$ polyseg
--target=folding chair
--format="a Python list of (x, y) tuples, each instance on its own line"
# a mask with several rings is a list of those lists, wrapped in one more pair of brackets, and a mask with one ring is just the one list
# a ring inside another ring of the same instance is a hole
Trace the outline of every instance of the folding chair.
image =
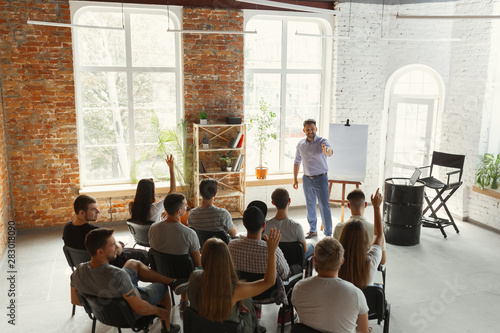
[(239, 323), (231, 321), (225, 321), (221, 323), (217, 322), (214, 322), (202, 317), (191, 307), (187, 307), (183, 313), (183, 329), (185, 333), (242, 333), (243, 329)]
[(148, 236), (149, 231), (151, 224), (141, 224), (137, 223), (130, 219), (127, 220), (127, 225), (135, 241), (136, 242), (133, 246), (134, 249), (136, 245), (139, 245), (145, 247), (150, 247)]
[(303, 248), (303, 244), (297, 241), (295, 242), (280, 242), (279, 247), (282, 251), (287, 262), (292, 270), (292, 266), (299, 266), (302, 270), (306, 269), (305, 275), (303, 276), (308, 277), (312, 275), (312, 256), (306, 260), (305, 255)]
[[(148, 253), (148, 257), (150, 262), (151, 268), (157, 272), (165, 276), (176, 279), (188, 279), (191, 273), (195, 267), (190, 254), (180, 255), (174, 255), (162, 253), (157, 251), (153, 249), (149, 249)], [(170, 288), (172, 303), (172, 305), (175, 305), (174, 290)]]
[[(77, 266), (81, 263), (90, 261), (91, 257), (87, 250), (84, 250), (72, 248), (65, 245), (64, 247), (63, 245), (63, 251), (65, 255), (67, 262), (73, 272)], [(76, 305), (73, 305), (72, 310), (72, 316), (76, 315), (75, 314)]]
[(321, 333), (321, 331), (319, 331), (308, 326), (302, 323), (296, 323), (292, 328), (291, 333)]
[(382, 321), (384, 321), (383, 332), (388, 333), (389, 329), (390, 315), (391, 305), (386, 301), (385, 296), (384, 288), (380, 286), (368, 286), (362, 290), (364, 294), (369, 308), (368, 315), (368, 320), (377, 319), (379, 326)]
[(136, 315), (128, 303), (122, 298), (105, 298), (79, 293), (78, 296), (91, 320), (93, 320), (92, 333), (95, 333), (96, 329), (96, 321), (98, 320), (104, 324), (118, 328), (118, 331), (121, 333), (121, 328), (130, 328), (135, 332), (143, 331), (146, 333), (149, 331), (149, 327), (157, 316), (152, 315), (146, 316), (142, 316), (136, 319)]
[[(444, 237), (447, 237), (444, 228), (449, 226), (453, 226), (456, 232), (460, 233), (449, 210), (446, 203), (462, 184), (463, 182), (461, 181), (463, 170), (465, 155), (456, 155), (438, 152), (434, 151), (433, 154), (431, 165), (422, 167), (420, 169), (430, 168), (430, 173), (429, 177), (419, 179), (424, 182), (426, 187), (436, 190), (436, 195), (431, 201), (425, 192), (424, 195), (427, 205), (423, 212), (422, 223), (422, 227), (436, 228), (440, 229)], [(433, 171), (435, 166), (454, 169), (454, 170), (446, 173), (448, 182), (444, 183), (432, 176)], [(444, 208), (449, 219), (439, 218), (436, 213), (442, 208)], [(454, 175), (458, 173), (458, 181), (450, 183), (450, 176)], [(433, 206), (439, 198), (439, 204), (435, 209)], [(424, 216), (429, 209), (431, 212), (430, 216)], [(450, 191), (444, 199), (443, 194), (447, 191)]]
[(201, 230), (191, 227), (196, 233), (198, 237), (200, 245), (200, 248), (203, 248), (204, 243), (209, 239), (213, 237), (220, 239), (223, 241), (227, 244), (229, 244), (230, 238), (228, 234), (223, 230), (215, 231), (211, 231)]

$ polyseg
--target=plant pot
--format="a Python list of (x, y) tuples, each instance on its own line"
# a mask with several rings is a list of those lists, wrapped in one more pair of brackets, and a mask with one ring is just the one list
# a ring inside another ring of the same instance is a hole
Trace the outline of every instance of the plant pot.
[(203, 149), (209, 149), (209, 144), (207, 143), (203, 143)]
[(232, 171), (232, 167), (227, 166), (227, 168), (226, 168), (228, 172), (231, 172)]
[(499, 187), (499, 180), (498, 178), (494, 178), (492, 181), (491, 185), (491, 189), (498, 189)]
[(266, 167), (256, 167), (255, 170), (257, 179), (265, 179), (267, 178), (268, 168)]
[(227, 171), (227, 166), (221, 166), (221, 171)]
[(200, 124), (203, 125), (207, 125), (207, 119), (200, 119)]

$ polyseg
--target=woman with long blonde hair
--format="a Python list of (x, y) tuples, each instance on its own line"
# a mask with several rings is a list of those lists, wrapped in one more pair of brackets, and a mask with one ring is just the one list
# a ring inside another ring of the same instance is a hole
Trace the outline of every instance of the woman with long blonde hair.
[(373, 243), (370, 245), (368, 233), (362, 222), (357, 220), (346, 223), (343, 228), (340, 235), (339, 240), (344, 249), (344, 262), (340, 268), (339, 273), (339, 277), (354, 284), (358, 288), (363, 289), (367, 286), (372, 285), (375, 274), (382, 258), (382, 249), (383, 239), (382, 222), (380, 210), (380, 206), (382, 202), (382, 196), (377, 188), (376, 194), (371, 196), (371, 200), (374, 210), (374, 236)]
[(251, 297), (258, 295), (274, 285), (276, 278), (276, 258), (275, 253), (281, 237), (279, 230), (272, 229), (266, 240), (268, 248), (268, 260), (265, 274), (263, 279), (252, 282), (239, 281), (227, 245), (220, 239), (212, 238), (206, 241), (202, 249), (202, 264), (203, 270), (196, 270), (192, 272), (189, 281), (188, 297), (192, 308), (205, 318), (212, 321), (221, 322), (228, 320), (238, 322), (243, 325), (245, 333), (254, 333), (262, 330), (258, 323)]

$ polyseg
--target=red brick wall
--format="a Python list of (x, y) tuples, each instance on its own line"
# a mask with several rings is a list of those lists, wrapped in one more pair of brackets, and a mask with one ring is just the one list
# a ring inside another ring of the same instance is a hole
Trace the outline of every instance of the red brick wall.
[[(225, 116), (243, 116), (244, 94), (244, 35), (191, 34), (183, 34), (184, 68), (184, 99), (185, 117), (191, 122), (198, 121), (198, 113), (203, 110), (207, 112), (209, 117), (209, 122), (225, 122)], [(213, 10), (202, 8), (190, 8), (184, 8), (183, 21), (183, 28), (187, 30), (232, 30), (243, 31), (244, 18), (242, 11), (234, 10)]]
[(26, 24), (27, 19), (40, 20), (59, 22), (70, 22), (69, 2), (65, 1), (49, 0), (44, 2), (26, 1), (0, 1), (0, 22), (3, 106), (10, 172), (14, 217), (19, 228), (38, 227), (62, 224), (71, 217), (71, 206), (79, 186), (79, 174), (72, 55), (72, 42), (70, 29), (64, 28), (35, 26)]
[[(9, 184), (8, 179), (8, 167), (5, 136), (4, 129), (4, 125), (3, 121), (0, 121), (0, 258), (2, 254), (7, 242), (7, 222), (11, 220), (10, 205)], [(0, 93), (0, 117), (3, 117), (2, 100)], [(1, 78), (0, 80), (0, 87), (1, 85)]]
[[(21, 1), (0, 1), (0, 46), (2, 103), (5, 122), (5, 143), (0, 142), (0, 154), (8, 148), (7, 158), (0, 161), (0, 172), (7, 168), (5, 161), (9, 163), (13, 211), (13, 216), (19, 228), (27, 228), (62, 225), (72, 218), (72, 204), (79, 190), (79, 173), (71, 30), (63, 28), (38, 26), (26, 24), (27, 19), (40, 20), (59, 22), (70, 22), (70, 12), (67, 0)], [(227, 115), (243, 116), (244, 81), (243, 60), (243, 49), (244, 37), (240, 35), (208, 35), (184, 34), (184, 92), (186, 117), (191, 122), (198, 119), (198, 113), (202, 110), (209, 112), (209, 122), (223, 122)], [(184, 29), (200, 29), (227, 30), (243, 30), (243, 12), (236, 10), (213, 10), (197, 8), (184, 8)], [(98, 203), (102, 213), (99, 222), (123, 220), (128, 217), (128, 203), (132, 197), (99, 198)], [(0, 218), (8, 219), (8, 205), (4, 199)], [(0, 199), (7, 197), (7, 186), (1, 186)], [(1, 185), (6, 184), (6, 171), (0, 177)], [(0, 226), (0, 249), (5, 234)]]

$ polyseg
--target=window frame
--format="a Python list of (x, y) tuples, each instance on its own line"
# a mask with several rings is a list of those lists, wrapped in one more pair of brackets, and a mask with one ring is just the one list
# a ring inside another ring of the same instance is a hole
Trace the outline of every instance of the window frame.
[[(281, 78), (280, 91), (280, 107), (279, 152), (279, 172), (270, 172), (270, 174), (290, 174), (294, 171), (286, 171), (285, 162), (285, 133), (287, 106), (286, 99), (287, 75), (294, 74), (320, 74), (322, 88), (320, 100), (320, 118), (316, 119), (318, 128), (318, 135), (324, 137), (328, 137), (329, 124), (330, 120), (330, 107), (332, 102), (333, 54), (334, 41), (330, 38), (322, 38), (323, 43), (323, 61), (321, 69), (311, 69), (287, 68), (287, 40), (288, 26), (285, 24), (282, 36), (282, 43), (281, 64), (281, 68), (248, 68), (245, 65), (245, 77), (249, 74), (279, 74)], [(332, 35), (334, 25), (333, 16), (319, 14), (276, 11), (248, 10), (243, 10), (244, 14), (244, 25), (246, 29), (248, 23), (253, 19), (281, 20), (282, 21), (302, 21), (307, 22), (316, 21), (322, 30), (324, 35)], [(309, 37), (312, 38), (320, 38), (322, 37)]]
[(118, 73), (124, 73), (127, 79), (128, 130), (127, 135), (128, 140), (127, 149), (129, 160), (129, 165), (131, 169), (136, 158), (135, 121), (133, 87), (134, 73), (174, 73), (176, 80), (176, 124), (180, 121), (184, 114), (182, 93), (183, 89), (182, 54), (181, 36), (175, 33), (175, 67), (158, 67), (144, 66), (136, 67), (132, 65), (132, 50), (130, 22), (130, 14), (141, 14), (166, 15), (174, 23), (171, 29), (178, 29), (182, 24), (182, 6), (166, 6), (135, 4), (130, 4), (84, 1), (70, 1), (70, 7), (72, 23), (76, 23), (81, 15), (90, 10), (100, 9), (107, 12), (122, 13), (125, 27), (125, 66), (80, 66), (78, 50), (78, 28), (72, 28), (73, 44), (73, 60), (75, 91), (75, 101), (77, 121), (77, 131), (80, 183), (82, 187), (89, 186), (132, 184), (131, 177), (100, 180), (88, 180), (85, 164), (85, 143), (84, 136), (81, 73), (86, 72), (106, 73), (110, 71)]

